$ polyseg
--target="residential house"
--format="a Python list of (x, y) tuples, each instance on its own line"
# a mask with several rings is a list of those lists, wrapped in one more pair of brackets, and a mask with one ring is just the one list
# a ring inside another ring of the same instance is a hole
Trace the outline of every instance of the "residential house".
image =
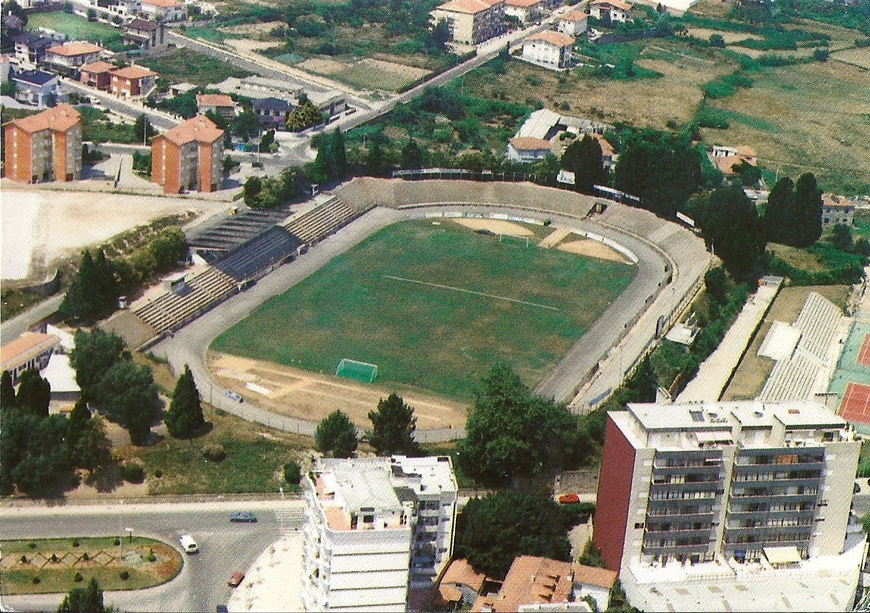
[(504, 32), (504, 20), (505, 0), (450, 0), (436, 8), (430, 13), (435, 23), (445, 20), (450, 28), (452, 40), (460, 44), (475, 45), (499, 35)]
[(124, 31), (122, 39), (125, 44), (134, 44), (143, 50), (147, 50), (158, 46), (164, 44), (165, 25), (161, 22), (148, 20), (139, 18), (135, 18), (124, 26)]
[(576, 36), (587, 31), (587, 21), (589, 15), (585, 12), (579, 10), (575, 10), (564, 14), (558, 19), (558, 31), (569, 36)]
[(222, 117), (228, 121), (232, 120), (235, 116), (236, 112), (236, 105), (233, 99), (229, 95), (223, 94), (200, 93), (196, 95), (198, 113), (203, 114), (210, 111)]
[(51, 356), (61, 341), (56, 335), (32, 332), (25, 332), (19, 337), (7, 344), (0, 347), (0, 372), (9, 372), (13, 385), (17, 385), (23, 372), (30, 369), (43, 370), (48, 364)]
[(98, 61), (93, 63), (83, 64), (79, 70), (79, 81), (89, 86), (102, 90), (108, 90), (110, 86), (111, 80), (110, 72), (115, 69), (115, 66), (105, 61)]
[(538, 18), (542, 11), (543, 7), (542, 0), (505, 0), (504, 15), (514, 17), (522, 24), (528, 24)]
[(50, 47), (46, 50), (45, 64), (60, 73), (76, 77), (82, 65), (95, 62), (98, 60), (103, 50), (100, 46), (92, 43), (76, 41)]
[(708, 153), (708, 157), (713, 164), (726, 176), (736, 174), (732, 167), (744, 163), (754, 166), (757, 164), (757, 157), (754, 149), (748, 146), (730, 147), (718, 145), (713, 145)]
[(57, 75), (39, 70), (26, 70), (24, 71), (12, 71), (9, 78), (15, 86), (15, 92), (14, 97), (17, 101), (39, 107), (45, 107), (59, 100), (59, 80)]
[(151, 181), (164, 186), (164, 193), (179, 193), (185, 190), (194, 190), (202, 192), (217, 191), (222, 174), (221, 157), (224, 131), (217, 128), (213, 122), (203, 115), (197, 116), (152, 139), (152, 164)]
[(293, 109), (293, 105), (289, 101), (274, 97), (252, 99), (252, 107), (257, 116), (260, 123), (265, 129), (269, 129), (284, 130), (286, 121)]
[(528, 62), (553, 70), (561, 70), (569, 67), (572, 58), (571, 51), (575, 41), (573, 37), (550, 30), (545, 30), (524, 39), (521, 59)]
[[(542, 611), (603, 611), (609, 607), (610, 591), (617, 578), (615, 571), (533, 556), (521, 556), (515, 558), (498, 593), (479, 596), (471, 608), (472, 612), (508, 613)], [(587, 597), (594, 602), (594, 608), (586, 601)]]
[(119, 16), (126, 20), (134, 17), (142, 12), (142, 4), (141, 0), (91, 0), (92, 7), (100, 13), (107, 11), (113, 15)]
[(610, 170), (614, 170), (618, 156), (610, 142), (604, 138), (603, 134), (596, 132), (589, 132), (588, 134), (593, 138), (597, 140), (602, 151), (602, 164), (605, 169)]
[(307, 610), (339, 610), (406, 611), (410, 593), (427, 592), (452, 555), (456, 515), (457, 487), (450, 458), (446, 456), (415, 458), (394, 456), (390, 458), (320, 459), (303, 479), (305, 514), (303, 537), (302, 605)]
[(178, 21), (186, 18), (186, 11), (184, 3), (177, 0), (141, 0), (141, 7), (140, 12), (149, 19), (162, 22)]
[(34, 183), (44, 181), (70, 181), (79, 179), (82, 165), (82, 156), (81, 120), (79, 114), (72, 106), (64, 103), (32, 116), (13, 120), (3, 125), (5, 141), (5, 176), (14, 181), (25, 183)]
[(119, 69), (112, 70), (110, 74), (111, 81), (109, 91), (114, 95), (126, 98), (145, 96), (153, 90), (156, 84), (157, 73), (140, 66), (132, 66)]
[(632, 8), (632, 4), (618, 0), (591, 0), (589, 7), (589, 15), (600, 20), (606, 24), (611, 23), (623, 23), (630, 20), (630, 15)]
[(40, 36), (25, 32), (11, 37), (14, 44), (14, 55), (20, 67), (29, 68), (34, 68), (40, 65), (44, 62), (47, 49), (56, 45), (57, 41), (50, 37)]
[(320, 111), (325, 117), (330, 118), (339, 115), (347, 110), (347, 104), (345, 94), (336, 90), (317, 91), (312, 91), (307, 94), (309, 99)]
[[(861, 444), (847, 423), (824, 406), (810, 401), (733, 401), (666, 404), (629, 403), (626, 410), (607, 414), (592, 538), (608, 568), (619, 573), (630, 602), (643, 610), (698, 610), (697, 578), (702, 576), (717, 609), (730, 610), (746, 606), (745, 583), (750, 582), (754, 600), (749, 608), (772, 611), (793, 597), (804, 610), (815, 610), (850, 607), (863, 561), (864, 541), (859, 525), (850, 526), (851, 503)], [(822, 568), (838, 568), (839, 586), (817, 576)]]
[(506, 156), (510, 160), (522, 163), (530, 163), (542, 159), (551, 154), (551, 144), (548, 140), (544, 139), (529, 137), (510, 137), (507, 147)]
[(487, 579), (484, 574), (476, 572), (465, 558), (452, 560), (444, 571), (438, 585), (440, 600), (455, 610), (462, 606), (471, 606), (480, 594)]
[(822, 219), (823, 227), (829, 227), (840, 224), (849, 226), (853, 226), (853, 217), (856, 208), (855, 203), (844, 197), (831, 194), (822, 194)]

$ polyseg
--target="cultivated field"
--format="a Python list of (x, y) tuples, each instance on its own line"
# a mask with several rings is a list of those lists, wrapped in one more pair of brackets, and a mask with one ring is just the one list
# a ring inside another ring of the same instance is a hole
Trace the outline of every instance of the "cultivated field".
[(85, 40), (106, 45), (121, 41), (121, 30), (102, 22), (91, 22), (80, 16), (62, 11), (52, 11), (54, 12), (36, 13), (28, 15), (27, 29), (36, 32), (40, 28), (46, 28), (67, 35), (70, 40)]
[(534, 245), (551, 230), (537, 227), (526, 248), (526, 239), (489, 237), (448, 221), (419, 221), (400, 223), (382, 230), (219, 336), (212, 345), (212, 350), (332, 375), (342, 357), (379, 365), (378, 386), (411, 386), (467, 402), (481, 377), (495, 361), (508, 361), (529, 386), (542, 378), (634, 278), (635, 268), (620, 262), (582, 257), (556, 249), (541, 249)]

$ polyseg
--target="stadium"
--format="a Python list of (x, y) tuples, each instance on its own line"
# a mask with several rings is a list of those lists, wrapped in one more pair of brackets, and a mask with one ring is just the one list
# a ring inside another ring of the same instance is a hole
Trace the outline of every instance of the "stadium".
[[(640, 210), (566, 191), (523, 183), (388, 180), (359, 178), (337, 188), (331, 197), (236, 243), (191, 239), (203, 257), (202, 267), (182, 282), (187, 291), (167, 288), (138, 302), (107, 328), (136, 331), (143, 345), (169, 360), (174, 371), (190, 364), (204, 397), (219, 408), (267, 425), (310, 435), (319, 419), (339, 407), (363, 428), (378, 399), (396, 390), (416, 410), (419, 440), (445, 440), (461, 436), (467, 406), (480, 375), (495, 361), (506, 360), (537, 391), (584, 412), (602, 400), (630, 372), (654, 339), (673, 323), (700, 288), (711, 259), (701, 240), (689, 230)], [(226, 278), (220, 283), (196, 282), (200, 277)], [(425, 302), (421, 319), (414, 319), (417, 302)], [(228, 389), (245, 400), (239, 403), (225, 394)], [(371, 292), (371, 302), (360, 302), (360, 296)], [(382, 311), (392, 301), (397, 309)]]

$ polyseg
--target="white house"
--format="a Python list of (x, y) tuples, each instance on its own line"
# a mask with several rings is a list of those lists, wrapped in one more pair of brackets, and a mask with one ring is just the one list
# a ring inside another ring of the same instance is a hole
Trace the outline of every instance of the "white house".
[(391, 458), (320, 459), (303, 480), (306, 506), (303, 539), (302, 603), (306, 610), (345, 611), (349, 610), (406, 611), (409, 589), (429, 588), (451, 557), (455, 524), (457, 488), (450, 458), (446, 456), (418, 458), (395, 456)]
[(587, 30), (588, 13), (576, 10), (563, 14), (558, 21), (558, 31), (569, 36), (576, 36), (583, 33)]
[(625, 22), (629, 20), (632, 7), (629, 3), (618, 0), (593, 0), (589, 6), (589, 13), (591, 17), (602, 20), (606, 22), (615, 23)]
[(176, 21), (184, 19), (186, 15), (185, 5), (178, 0), (141, 0), (141, 13), (145, 15), (150, 19), (162, 22)]
[(560, 70), (569, 66), (571, 55), (571, 50), (575, 41), (573, 37), (550, 30), (546, 30), (528, 37), (524, 40), (521, 59), (543, 67), (555, 70)]
[(47, 106), (53, 98), (56, 102), (60, 97), (59, 82), (57, 75), (39, 70), (14, 71), (10, 72), (10, 80), (15, 86), (14, 98), (20, 102), (33, 105), (41, 108)]
[(505, 0), (504, 12), (505, 16), (511, 16), (516, 17), (521, 24), (528, 24), (538, 17), (541, 12), (543, 7), (542, 0)]
[(549, 140), (531, 137), (513, 137), (509, 139), (506, 154), (507, 158), (514, 161), (522, 163), (530, 163), (542, 159), (551, 154), (551, 145)]

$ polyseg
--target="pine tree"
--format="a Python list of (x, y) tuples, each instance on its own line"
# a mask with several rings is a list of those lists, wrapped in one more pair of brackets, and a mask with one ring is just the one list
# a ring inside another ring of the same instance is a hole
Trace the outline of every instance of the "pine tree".
[(423, 153), (419, 146), (413, 138), (409, 138), (409, 142), (403, 148), (401, 152), (401, 168), (406, 170), (413, 169), (419, 169), (423, 167)]
[(373, 425), (373, 430), (369, 438), (370, 444), (375, 447), (377, 454), (383, 456), (396, 454), (413, 455), (419, 453), (419, 448), (413, 436), (416, 426), (416, 420), (413, 408), (404, 402), (403, 398), (392, 392), (387, 399), (380, 399), (376, 411), (369, 412), (368, 416)]
[(818, 187), (816, 177), (811, 173), (806, 173), (799, 177), (795, 185), (795, 217), (798, 223), (795, 239), (795, 246), (803, 248), (811, 246), (821, 237), (822, 229), (822, 206), (821, 191)]
[(793, 226), (794, 194), (794, 184), (789, 177), (783, 177), (777, 181), (769, 195), (765, 211), (764, 224), (766, 237), (768, 241), (777, 243), (790, 244)]
[(10, 373), (4, 370), (0, 379), (0, 408), (5, 409), (12, 409), (15, 405), (15, 391)]
[(349, 458), (357, 448), (358, 442), (356, 428), (346, 415), (341, 410), (336, 410), (325, 418), (319, 423), (315, 432), (315, 439), (317, 450), (337, 458)]
[(606, 176), (602, 163), (602, 150), (598, 141), (589, 135), (585, 135), (581, 140), (571, 143), (565, 150), (561, 159), (561, 168), (575, 173), (575, 190), (585, 193), (592, 193), (592, 186), (596, 184), (603, 184)]
[(39, 371), (35, 369), (27, 369), (22, 375), (20, 380), (18, 392), (16, 396), (15, 405), (18, 409), (26, 413), (43, 417), (47, 417), (49, 413), (50, 393), (50, 385), (48, 381), (40, 376)]
[(200, 398), (192, 373), (186, 364), (183, 374), (179, 378), (175, 387), (169, 409), (165, 417), (165, 422), (170, 435), (176, 438), (190, 438), (196, 435), (205, 423), (200, 402)]

